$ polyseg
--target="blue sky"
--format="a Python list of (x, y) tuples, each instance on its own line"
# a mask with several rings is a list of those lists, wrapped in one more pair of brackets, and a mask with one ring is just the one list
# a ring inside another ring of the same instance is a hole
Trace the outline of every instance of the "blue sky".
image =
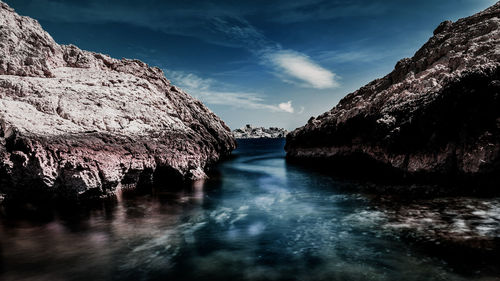
[(117, 58), (136, 58), (163, 69), (168, 79), (202, 101), (225, 121), (233, 129), (248, 123), (260, 126), (276, 126), (292, 129), (304, 125), (311, 116), (316, 116), (330, 109), (344, 96), (372, 80), (383, 76), (392, 70), (396, 62), (404, 57), (411, 57), (420, 46), (427, 41), (437, 24), (448, 19), (453, 20), (470, 15), (494, 4), (494, 0), (423, 0), (417, 1), (395, 0), (331, 0), (282, 0), (272, 1), (250, 0), (231, 1), (87, 0), (6, 0), (19, 14), (36, 18), (58, 43), (76, 45), (83, 49), (104, 53)]

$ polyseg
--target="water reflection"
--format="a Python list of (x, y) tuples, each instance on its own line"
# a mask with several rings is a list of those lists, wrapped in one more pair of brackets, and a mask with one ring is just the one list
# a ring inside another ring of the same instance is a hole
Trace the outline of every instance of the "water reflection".
[(162, 192), (131, 198), (124, 196), (117, 202), (85, 208), (48, 210), (49, 214), (38, 220), (29, 219), (6, 213), (3, 217), (0, 231), (2, 280), (323, 280), (467, 280), (486, 277), (482, 274), (463, 275), (456, 272), (442, 258), (430, 256), (400, 239), (380, 226), (385, 214), (373, 207), (364, 196), (339, 192), (335, 187), (338, 183), (332, 179), (285, 163), (281, 140), (270, 141), (243, 142), (232, 160), (222, 163), (210, 181), (196, 183), (188, 190), (177, 192)]

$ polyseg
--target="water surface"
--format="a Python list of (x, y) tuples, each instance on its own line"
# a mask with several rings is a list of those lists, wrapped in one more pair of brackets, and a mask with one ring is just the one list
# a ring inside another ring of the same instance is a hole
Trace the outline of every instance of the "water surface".
[(241, 140), (233, 158), (220, 164), (209, 181), (195, 183), (190, 190), (178, 192), (156, 192), (150, 195), (121, 199), (115, 204), (108, 203), (87, 208), (49, 210), (35, 218), (25, 218), (4, 212), (0, 226), (0, 279), (5, 280), (472, 280), (492, 280), (493, 277), (474, 268), (465, 269), (451, 264), (444, 258), (430, 253), (381, 226), (381, 213), (365, 195), (342, 191), (341, 183), (329, 177), (285, 163), (283, 150), (284, 140)]

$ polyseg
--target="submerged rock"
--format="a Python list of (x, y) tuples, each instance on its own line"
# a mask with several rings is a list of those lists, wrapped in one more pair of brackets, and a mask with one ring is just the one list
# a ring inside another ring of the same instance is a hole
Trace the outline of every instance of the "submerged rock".
[(288, 131), (282, 128), (272, 127), (268, 128), (260, 127), (254, 127), (248, 124), (245, 127), (238, 129), (233, 130), (233, 136), (238, 139), (242, 139), (265, 138), (283, 138), (287, 135)]
[(4, 3), (0, 3), (0, 191), (10, 196), (31, 198), (43, 194), (70, 197), (98, 197), (114, 193), (118, 185), (134, 186), (151, 184), (154, 180), (166, 184), (176, 181), (204, 178), (207, 167), (235, 148), (235, 142), (228, 127), (212, 112), (201, 103), (170, 83), (159, 68), (151, 67), (140, 61), (127, 59), (117, 60), (102, 54), (85, 51), (73, 46), (58, 45), (41, 27), (36, 20), (18, 15)]
[(437, 199), (418, 200), (397, 204), (392, 200), (387, 200), (383, 209), (385, 218), (383, 225), (386, 229), (405, 233), (409, 237), (424, 243), (438, 245), (445, 247), (478, 250), (498, 254), (500, 243), (500, 201), (497, 197), (492, 199), (474, 198), (435, 198)]
[(286, 150), (288, 159), (307, 159), (326, 159), (330, 171), (352, 172), (358, 176), (365, 174), (372, 178), (380, 178), (420, 180), (428, 182), (440, 182), (470, 184), (465, 188), (481, 190), (487, 185), (497, 191), (500, 181), (500, 2), (484, 11), (453, 23), (449, 21), (444, 22), (435, 30), (434, 35), (413, 57), (399, 61), (392, 72), (383, 78), (374, 81), (345, 97), (331, 110), (315, 118), (311, 118), (306, 125), (293, 131), (287, 137)]
[(361, 211), (353, 213), (344, 218), (342, 222), (354, 225), (367, 225), (380, 229), (382, 233), (404, 238), (432, 251), (444, 251), (439, 255), (454, 255), (459, 254), (458, 258), (463, 258), (464, 253), (482, 256), (486, 254), (499, 258), (500, 240), (500, 198), (447, 197), (421, 199), (407, 198), (402, 198), (398, 196), (383, 195), (368, 199), (371, 206)]

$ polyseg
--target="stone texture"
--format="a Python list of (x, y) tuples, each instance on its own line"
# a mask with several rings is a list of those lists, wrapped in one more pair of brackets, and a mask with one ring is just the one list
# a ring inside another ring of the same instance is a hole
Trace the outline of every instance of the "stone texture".
[(331, 110), (315, 118), (311, 118), (306, 125), (290, 133), (287, 137), (286, 151), (288, 159), (328, 159), (332, 170), (342, 166), (357, 169), (355, 173), (370, 173), (374, 176), (399, 176), (403, 178), (437, 180), (484, 179), (486, 183), (498, 186), (500, 169), (500, 2), (484, 11), (456, 22), (445, 21), (436, 28), (434, 34), (412, 58), (403, 59), (397, 63), (394, 70), (386, 76), (370, 83), (345, 97)]
[(272, 127), (268, 128), (260, 127), (254, 127), (248, 123), (245, 127), (233, 130), (233, 136), (238, 139), (242, 139), (265, 138), (284, 138), (288, 132), (282, 128)]
[(155, 179), (163, 179), (166, 184), (175, 180), (198, 179), (206, 177), (205, 170), (222, 156), (230, 153), (236, 146), (229, 128), (212, 112), (201, 103), (170, 83), (159, 68), (151, 67), (140, 61), (127, 59), (117, 60), (105, 55), (81, 50), (75, 46), (58, 45), (41, 27), (36, 20), (18, 15), (4, 3), (0, 3), (0, 191), (10, 196), (36, 197), (39, 193), (61, 195), (67, 197), (97, 197), (113, 193), (119, 184), (133, 187), (139, 184), (149, 184)]

